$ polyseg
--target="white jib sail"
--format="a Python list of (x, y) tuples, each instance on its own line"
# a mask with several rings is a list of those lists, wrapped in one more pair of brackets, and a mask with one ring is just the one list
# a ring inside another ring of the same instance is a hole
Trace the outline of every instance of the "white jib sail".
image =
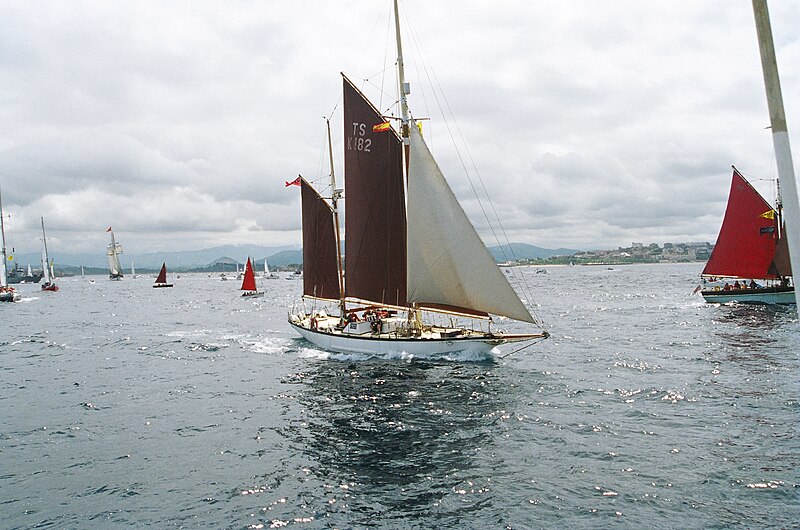
[(446, 304), (505, 316), (525, 322), (536, 323), (503, 274), (471, 224), (446, 181), (417, 127), (412, 125), (408, 175), (407, 222), (408, 302)]

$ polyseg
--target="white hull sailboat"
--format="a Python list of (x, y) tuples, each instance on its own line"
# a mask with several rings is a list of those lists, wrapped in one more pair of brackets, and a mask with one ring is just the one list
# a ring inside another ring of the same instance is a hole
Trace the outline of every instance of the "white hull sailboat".
[(55, 292), (59, 290), (59, 288), (55, 281), (55, 276), (53, 263), (50, 259), (47, 247), (47, 242), (43, 217), (41, 219), (43, 242), (42, 267), (44, 276), (44, 282), (41, 287), (41, 291)]
[(122, 247), (119, 243), (115, 241), (115, 237), (111, 226), (105, 231), (111, 233), (111, 241), (107, 248), (107, 253), (109, 265), (109, 280), (119, 281), (124, 277), (121, 266), (118, 255), (124, 252), (123, 251)]
[(279, 279), (279, 276), (275, 273), (270, 272), (267, 261), (266, 257), (264, 260), (264, 278), (267, 279)]
[[(302, 336), (323, 350), (346, 353), (431, 356), (463, 351), (485, 354), (502, 344), (549, 337), (517, 295), (469, 221), (442, 174), (408, 108), (406, 96), (411, 92), (405, 82), (397, 4), (395, 0), (394, 6), (401, 116), (399, 134), (345, 75), (344, 82), (345, 187), (347, 192), (344, 253), (341, 257), (338, 205), (342, 190), (337, 189), (333, 166), (332, 144), (328, 127), (331, 168), (331, 196), (323, 198), (302, 176), (292, 183), (301, 186), (303, 217), (303, 300), (337, 305), (336, 310), (304, 309), (289, 313), (288, 322)], [(537, 332), (510, 335), (492, 328), (494, 314), (538, 326)]]
[(7, 280), (7, 265), (8, 259), (6, 249), (4, 218), (2, 208), (2, 198), (0, 195), (0, 233), (2, 246), (0, 248), (0, 259), (3, 261), (0, 264), (0, 302), (14, 302), (21, 299), (20, 293), (14, 288), (10, 286)]

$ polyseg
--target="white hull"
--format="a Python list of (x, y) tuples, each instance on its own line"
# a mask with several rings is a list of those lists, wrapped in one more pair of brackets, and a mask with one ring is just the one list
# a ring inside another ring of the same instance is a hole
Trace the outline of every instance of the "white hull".
[(21, 300), (21, 295), (15, 290), (11, 289), (9, 290), (4, 290), (0, 291), (0, 302), (13, 302)]
[(779, 304), (783, 305), (796, 304), (794, 290), (768, 289), (763, 290), (751, 289), (746, 290), (730, 291), (701, 291), (704, 300), (709, 303), (727, 303), (732, 302), (758, 304)]
[(349, 353), (368, 354), (384, 356), (403, 355), (423, 356), (440, 355), (461, 352), (467, 352), (488, 355), (494, 347), (505, 342), (501, 339), (469, 338), (441, 339), (388, 339), (381, 338), (328, 333), (307, 329), (290, 322), (291, 326), (307, 340), (323, 350), (341, 353)]

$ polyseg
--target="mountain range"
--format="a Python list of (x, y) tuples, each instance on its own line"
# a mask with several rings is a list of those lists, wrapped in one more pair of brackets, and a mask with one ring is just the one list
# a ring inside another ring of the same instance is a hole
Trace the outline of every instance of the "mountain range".
[[(168, 264), (171, 270), (184, 270), (207, 267), (216, 263), (243, 264), (249, 255), (258, 264), (263, 264), (263, 260), (267, 259), (270, 268), (285, 267), (289, 265), (302, 263), (302, 249), (289, 246), (226, 245), (201, 250), (141, 253), (122, 253), (121, 258), (124, 269), (129, 269), (132, 261), (137, 269), (158, 269), (164, 261)], [(545, 258), (560, 255), (572, 255), (580, 251), (571, 249), (548, 249), (522, 243), (512, 243), (508, 245), (489, 247), (490, 252), (499, 263), (510, 261), (537, 258)], [(107, 259), (104, 252), (88, 254), (66, 253), (51, 249), (49, 254), (57, 266), (65, 266), (101, 268), (107, 268)], [(23, 268), (29, 264), (36, 269), (40, 266), (40, 254), (36, 253), (14, 255), (16, 263)]]

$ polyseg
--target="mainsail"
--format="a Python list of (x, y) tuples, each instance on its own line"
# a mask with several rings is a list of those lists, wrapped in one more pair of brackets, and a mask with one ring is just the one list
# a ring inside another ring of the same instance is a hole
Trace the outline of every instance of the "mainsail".
[(303, 250), (303, 291), (306, 296), (336, 300), (340, 298), (336, 247), (337, 243), (334, 225), (333, 212), (330, 206), (305, 179), (301, 179), (302, 215)]
[(161, 284), (166, 283), (167, 279), (166, 280), (167, 271), (165, 263), (162, 263), (162, 267), (156, 279), (155, 283), (157, 284)]
[(775, 256), (778, 239), (778, 224), (776, 212), (772, 208), (739, 172), (734, 167), (731, 188), (726, 211), (716, 245), (701, 275), (741, 278), (778, 279), (779, 275), (769, 271)]
[(246, 264), (245, 269), (243, 280), (240, 290), (247, 291), (255, 291), (257, 290), (253, 268), (250, 258), (248, 257)]
[(346, 213), (345, 218), (345, 292), (348, 297), (395, 305), (406, 305), (406, 222), (402, 159), (402, 141), (391, 128), (383, 132), (373, 132), (373, 127), (385, 121), (377, 110), (344, 75), (344, 112)]

